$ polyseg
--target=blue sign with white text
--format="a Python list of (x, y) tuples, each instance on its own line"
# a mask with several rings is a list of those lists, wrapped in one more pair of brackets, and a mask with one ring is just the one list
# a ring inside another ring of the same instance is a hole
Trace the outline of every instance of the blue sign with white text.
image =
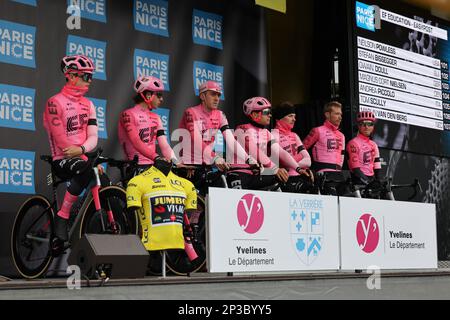
[(134, 21), (134, 25), (135, 29), (141, 31), (167, 37), (169, 37), (168, 28), (168, 1), (162, 0), (134, 0), (133, 13)]
[(67, 0), (67, 6), (76, 6), (80, 8), (81, 17), (87, 19), (105, 23), (107, 22), (106, 13), (106, 0)]
[(35, 129), (34, 115), (35, 105), (35, 89), (2, 84), (0, 84), (0, 126), (3, 127), (28, 130), (34, 131)]
[(163, 82), (165, 91), (170, 91), (169, 78), (169, 55), (162, 54), (154, 52), (139, 49), (135, 49), (134, 54), (134, 75), (135, 79), (142, 76), (153, 76), (159, 78)]
[(198, 96), (200, 84), (204, 82), (210, 80), (214, 81), (220, 84), (222, 90), (222, 94), (220, 98), (221, 100), (225, 100), (225, 95), (223, 79), (223, 66), (214, 65), (200, 61), (194, 61), (193, 70), (193, 75), (194, 91), (196, 96)]
[(169, 126), (170, 114), (170, 109), (164, 108), (159, 108), (152, 110), (152, 111), (160, 116), (165, 133), (166, 134), (167, 140), (169, 143), (170, 145), (170, 130)]
[(356, 8), (355, 10), (357, 27), (358, 27), (371, 31), (375, 31), (375, 10), (373, 7), (360, 2), (356, 2)]
[(15, 23), (3, 20), (0, 20), (0, 62), (24, 66), (32, 68), (36, 68), (35, 61), (35, 39), (36, 27), (22, 24)]
[(106, 117), (106, 112), (107, 100), (87, 97), (89, 98), (88, 99), (92, 101), (95, 107), (97, 120), (98, 130), (98, 137), (102, 139), (106, 139), (108, 138), (107, 134)]
[(107, 80), (106, 71), (106, 42), (77, 36), (69, 35), (67, 40), (66, 53), (68, 55), (84, 55), (90, 58), (93, 62), (95, 66), (95, 71), (93, 77), (94, 79)]
[(35, 192), (34, 168), (35, 152), (4, 149), (0, 149), (0, 192), (11, 193), (15, 193), (34, 194)]
[(222, 16), (215, 14), (194, 9), (193, 11), (192, 24), (192, 30), (193, 42), (197, 44), (213, 47), (219, 49), (223, 49), (222, 38), (222, 27), (223, 25), (222, 20)]

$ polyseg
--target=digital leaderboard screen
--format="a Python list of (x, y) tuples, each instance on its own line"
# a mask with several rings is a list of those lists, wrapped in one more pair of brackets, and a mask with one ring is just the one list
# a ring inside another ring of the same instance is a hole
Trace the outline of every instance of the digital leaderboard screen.
[(402, 1), (380, 1), (375, 0), (366, 2), (352, 1), (353, 33), (352, 45), (354, 85), (352, 95), (360, 110), (368, 110), (373, 112), (378, 120), (375, 130), (374, 139), (381, 147), (428, 154), (450, 156), (450, 102), (449, 63), (450, 57), (449, 22), (436, 17), (421, 9), (408, 5)]

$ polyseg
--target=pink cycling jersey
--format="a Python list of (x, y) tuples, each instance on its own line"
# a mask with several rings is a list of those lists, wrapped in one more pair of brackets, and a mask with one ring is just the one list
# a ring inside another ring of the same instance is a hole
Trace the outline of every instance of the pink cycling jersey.
[(165, 158), (170, 159), (175, 159), (173, 151), (167, 141), (160, 117), (156, 114), (150, 111), (147, 107), (143, 107), (139, 105), (138, 105), (123, 111), (120, 116), (118, 133), (120, 142), (128, 160), (132, 160), (138, 154), (138, 163), (145, 165), (154, 163), (154, 160), (158, 155), (156, 151), (156, 140)]
[(363, 174), (370, 177), (374, 175), (374, 169), (381, 169), (380, 157), (379, 152), (378, 146), (370, 138), (358, 133), (358, 135), (349, 142), (347, 147), (347, 151), (349, 156), (348, 164), (351, 172), (355, 169), (359, 167)]
[(314, 161), (313, 167), (319, 172), (326, 171), (341, 171), (344, 159), (345, 141), (344, 135), (340, 132), (338, 127), (334, 126), (330, 121), (326, 120), (323, 125), (312, 129), (308, 135), (302, 142), (307, 150), (313, 147), (312, 153), (312, 157)]
[[(266, 168), (273, 169), (279, 166), (273, 161), (274, 159), (277, 163), (279, 159), (283, 165), (290, 169), (295, 170), (298, 166), (298, 165), (294, 158), (280, 146), (270, 131), (264, 128), (256, 126), (250, 123), (236, 126), (235, 136), (238, 143), (243, 146), (245, 152), (262, 164)], [(231, 167), (249, 167), (249, 165), (238, 165), (236, 163)]]
[(95, 108), (92, 102), (83, 96), (88, 89), (67, 85), (63, 87), (61, 92), (52, 97), (47, 101), (43, 117), (44, 127), (48, 133), (53, 160), (57, 160), (65, 158), (63, 150), (70, 146), (84, 146), (86, 153), (92, 150), (96, 147), (98, 139), (98, 131)]
[(218, 109), (208, 110), (201, 104), (186, 109), (180, 122), (179, 127), (188, 130), (191, 136), (191, 150), (183, 150), (183, 163), (200, 164), (205, 163), (210, 164), (216, 155), (213, 150), (216, 135), (219, 129), (223, 131), (228, 129), (228, 122), (224, 113)]
[[(283, 121), (277, 120), (276, 124), (275, 129), (278, 130), (278, 134), (273, 133), (275, 138), (283, 149), (289, 153), (295, 160), (300, 168), (309, 168), (311, 164), (311, 159), (309, 153), (305, 149), (301, 140), (296, 133), (291, 131), (293, 126), (288, 124)], [(300, 175), (293, 168), (289, 168), (289, 176), (293, 176)]]

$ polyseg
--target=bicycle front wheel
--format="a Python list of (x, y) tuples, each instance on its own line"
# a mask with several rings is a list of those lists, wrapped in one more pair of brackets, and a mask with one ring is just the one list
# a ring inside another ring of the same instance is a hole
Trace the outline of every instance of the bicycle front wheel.
[(184, 250), (166, 250), (166, 265), (172, 272), (178, 275), (186, 275), (198, 271), (204, 267), (206, 262), (206, 211), (205, 200), (200, 196), (198, 196), (197, 203), (197, 210), (190, 212), (189, 217), (190, 223), (193, 230), (192, 244), (198, 256), (199, 257), (191, 262)]
[[(126, 193), (122, 188), (115, 186), (109, 186), (101, 189), (99, 192), (100, 201), (102, 210), (97, 213), (93, 199), (91, 199), (82, 216), (81, 225), (79, 232), (79, 239), (86, 233), (91, 234), (137, 234), (138, 218), (135, 212), (130, 212), (127, 210)], [(109, 221), (107, 211), (111, 210), (114, 220), (115, 221)]]
[(53, 260), (51, 253), (51, 238), (54, 232), (53, 215), (53, 210), (49, 201), (44, 196), (33, 196), (24, 202), (17, 213), (14, 223), (11, 238), (11, 247), (13, 262), (17, 270), (23, 277), (31, 279), (39, 277), (45, 273)]

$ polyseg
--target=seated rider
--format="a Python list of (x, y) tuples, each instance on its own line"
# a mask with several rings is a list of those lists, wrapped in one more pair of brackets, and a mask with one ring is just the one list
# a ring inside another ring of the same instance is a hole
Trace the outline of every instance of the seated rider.
[(61, 69), (66, 79), (65, 85), (59, 93), (49, 98), (46, 104), (43, 116), (43, 124), (48, 134), (53, 161), (52, 166), (57, 176), (64, 180), (70, 179), (70, 183), (65, 194), (63, 202), (60, 209), (55, 216), (55, 237), (52, 241), (52, 247), (56, 253), (63, 249), (65, 243), (68, 239), (68, 221), (71, 209), (78, 197), (87, 186), (93, 177), (93, 171), (88, 169), (88, 159), (84, 153), (91, 151), (97, 146), (98, 138), (98, 131), (95, 107), (91, 101), (84, 97), (90, 86), (95, 67), (90, 59), (82, 55), (65, 56), (61, 62)]
[(297, 134), (292, 131), (296, 120), (295, 106), (289, 102), (284, 102), (273, 109), (273, 116), (275, 120), (275, 129), (273, 133), (277, 141), (283, 149), (289, 153), (297, 162), (299, 167), (301, 168), (300, 173), (292, 169), (289, 169), (289, 179), (287, 183), (281, 187), (284, 192), (313, 192), (314, 175), (310, 169), (311, 159), (309, 154), (305, 149), (301, 140)]
[(354, 184), (367, 185), (375, 180), (380, 180), (381, 166), (379, 151), (377, 144), (371, 140), (371, 136), (374, 130), (376, 119), (373, 113), (369, 111), (360, 111), (357, 116), (358, 132), (357, 136), (350, 141), (347, 146), (348, 160), (348, 165), (351, 172), (352, 180)]
[[(219, 109), (220, 97), (222, 93), (222, 89), (219, 84), (213, 81), (207, 81), (200, 84), (199, 92), (200, 104), (185, 109), (178, 128), (185, 130), (182, 143), (181, 157), (183, 164), (189, 165), (192, 164), (215, 165), (220, 171), (229, 170), (229, 164), (219, 155), (215, 153), (213, 149), (217, 133), (220, 130), (223, 135), (225, 144), (230, 154), (235, 154), (245, 163), (256, 165), (256, 161), (249, 156), (240, 145), (236, 143), (232, 132), (229, 127), (228, 121), (224, 112)], [(187, 173), (187, 177), (192, 178), (195, 184), (201, 180), (201, 172), (195, 171), (192, 175)]]
[(167, 140), (160, 117), (153, 110), (157, 109), (163, 102), (163, 97), (164, 85), (160, 79), (152, 76), (142, 76), (135, 81), (134, 88), (136, 95), (134, 98), (135, 106), (122, 111), (119, 122), (118, 134), (120, 143), (128, 160), (133, 160), (136, 154), (138, 157), (138, 167), (131, 175), (137, 174), (149, 168), (154, 162), (155, 158), (159, 156), (156, 149), (156, 141), (165, 158), (172, 161), (176, 165), (180, 164)]
[(323, 125), (312, 129), (308, 135), (303, 141), (304, 147), (308, 150), (312, 147), (312, 157), (313, 163), (311, 168), (318, 173), (318, 182), (321, 187), (321, 194), (336, 194), (343, 195), (349, 192), (349, 188), (346, 184), (346, 179), (342, 172), (342, 168), (344, 160), (345, 150), (345, 136), (339, 129), (342, 119), (342, 105), (336, 101), (331, 101), (324, 106), (324, 111), (325, 121)]
[(247, 153), (261, 164), (263, 169), (261, 174), (254, 175), (249, 165), (249, 169), (245, 169), (245, 166), (235, 162), (231, 167), (240, 169), (234, 170), (228, 174), (229, 187), (239, 189), (261, 189), (278, 183), (279, 182), (285, 183), (289, 180), (289, 175), (286, 169), (282, 168), (278, 165), (280, 163), (289, 170), (293, 170), (299, 173), (303, 171), (292, 156), (279, 145), (275, 138), (266, 127), (270, 125), (271, 115), (271, 104), (265, 97), (253, 97), (245, 101), (243, 105), (243, 112), (248, 118), (249, 122), (245, 124), (237, 126), (235, 132), (236, 139), (244, 148)]

